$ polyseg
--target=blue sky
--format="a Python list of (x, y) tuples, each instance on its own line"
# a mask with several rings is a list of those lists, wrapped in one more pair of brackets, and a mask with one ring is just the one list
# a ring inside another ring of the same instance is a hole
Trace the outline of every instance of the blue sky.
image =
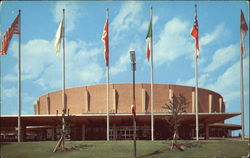
[[(180, 2), (160, 1), (156, 2), (146, 1), (121, 1), (115, 2), (107, 1), (97, 2), (84, 1), (70, 2), (64, 1), (53, 2), (49, 1), (39, 2), (2, 2), (0, 15), (1, 29), (1, 37), (10, 25), (18, 13), (18, 9), (22, 9), (22, 114), (33, 114), (33, 103), (39, 96), (49, 92), (61, 89), (61, 56), (56, 56), (54, 45), (54, 38), (60, 21), (62, 17), (62, 8), (66, 9), (66, 88), (95, 84), (102, 84), (106, 83), (103, 50), (103, 44), (101, 38), (106, 16), (105, 9), (109, 7), (110, 31), (110, 83), (126, 83), (131, 82), (131, 72), (129, 55), (128, 51), (133, 48), (136, 52), (137, 60), (136, 83), (150, 83), (150, 64), (146, 61), (145, 48), (146, 42), (145, 38), (150, 16), (149, 11), (151, 5), (153, 9), (153, 30), (155, 83), (177, 84), (194, 86), (194, 40), (190, 37), (190, 32), (194, 18), (194, 4), (198, 4), (198, 14), (200, 45), (199, 68), (199, 87), (209, 89), (220, 93), (226, 101), (226, 112), (240, 112), (240, 57), (239, 38), (240, 10), (242, 9), (249, 27), (249, 10), (247, 2), (226, 1)], [(14, 35), (6, 56), (1, 56), (1, 75), (2, 83), (1, 88), (2, 94), (1, 115), (17, 115), (17, 92), (18, 36)], [(246, 133), (249, 135), (249, 90), (249, 33), (245, 39), (246, 54), (244, 58), (245, 115)], [(240, 116), (225, 121), (229, 123), (240, 124)]]

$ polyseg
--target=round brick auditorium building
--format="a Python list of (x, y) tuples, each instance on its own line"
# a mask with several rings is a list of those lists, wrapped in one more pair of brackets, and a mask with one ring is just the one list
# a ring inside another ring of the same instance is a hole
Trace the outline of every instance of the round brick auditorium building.
[[(65, 101), (67, 112), (66, 118), (67, 126), (66, 131), (68, 140), (107, 140), (107, 84), (93, 85), (65, 89)], [(169, 130), (168, 125), (164, 118), (173, 116), (163, 106), (168, 103), (171, 98), (175, 95), (182, 94), (187, 100), (186, 112), (181, 114), (181, 125), (178, 131), (180, 139), (192, 139), (195, 135), (195, 87), (166, 84), (154, 84), (154, 105), (153, 109), (154, 127), (154, 135), (155, 139), (171, 139), (172, 134)], [(23, 140), (55, 140), (59, 138), (61, 130), (62, 104), (62, 91), (60, 90), (45, 94), (39, 97), (34, 105), (34, 111), (35, 115), (28, 115), (22, 116), (22, 130)], [(240, 125), (226, 124), (223, 122), (229, 118), (239, 115), (241, 113), (225, 113), (225, 103), (221, 95), (211, 90), (199, 88), (198, 93), (199, 136), (207, 139), (210, 137), (231, 137), (231, 131), (241, 129)], [(132, 98), (132, 83), (125, 84), (109, 84), (109, 105), (108, 109), (109, 117), (109, 140), (124, 140), (133, 138), (133, 123), (131, 111)], [(137, 139), (147, 140), (151, 138), (151, 88), (149, 83), (135, 83), (136, 112)], [(6, 133), (11, 133), (11, 127), (16, 129), (17, 125), (17, 116), (1, 116), (1, 139), (4, 140), (3, 133), (6, 139)]]

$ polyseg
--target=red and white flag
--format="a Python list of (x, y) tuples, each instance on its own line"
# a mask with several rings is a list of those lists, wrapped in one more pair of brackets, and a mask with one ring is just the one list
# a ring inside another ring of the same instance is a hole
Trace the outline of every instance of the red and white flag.
[(198, 24), (197, 15), (195, 15), (194, 24), (191, 31), (191, 36), (195, 39), (196, 43), (195, 44), (196, 58), (198, 58), (199, 54), (199, 39)]
[(19, 27), (19, 21), (20, 15), (17, 15), (17, 16), (13, 22), (4, 35), (2, 41), (1, 45), (2, 47), (0, 51), (0, 55), (6, 55), (7, 53), (8, 47), (14, 33), (15, 34), (20, 34)]
[(246, 35), (248, 28), (247, 24), (245, 20), (244, 15), (241, 9), (241, 14), (240, 29), (240, 43), (241, 51), (241, 55), (244, 56), (245, 52), (244, 43), (244, 39)]
[(104, 43), (104, 57), (106, 66), (109, 66), (109, 41), (108, 26), (108, 19), (107, 19), (105, 24), (104, 27), (102, 37), (102, 39)]

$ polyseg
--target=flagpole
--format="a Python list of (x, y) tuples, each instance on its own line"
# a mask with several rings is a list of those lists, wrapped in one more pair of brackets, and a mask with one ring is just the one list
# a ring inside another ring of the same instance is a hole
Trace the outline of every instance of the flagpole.
[(197, 65), (198, 59), (196, 55), (195, 56), (195, 74), (196, 82), (195, 93), (195, 97), (196, 111), (196, 140), (199, 141), (199, 129), (198, 125), (199, 127), (198, 114), (198, 65), (197, 67), (198, 63)]
[[(109, 60), (105, 62), (107, 62), (108, 62), (108, 64), (106, 63), (106, 73), (107, 87), (107, 141), (109, 141), (109, 127), (110, 129), (109, 125), (110, 123), (109, 122)], [(109, 18), (109, 8), (106, 8), (106, 17), (108, 21)]]
[(245, 49), (244, 46), (244, 39), (248, 29), (248, 27), (245, 20), (244, 15), (241, 9), (240, 22), (240, 53), (241, 51), (240, 56), (240, 85), (241, 89), (240, 96), (241, 100), (240, 98), (241, 108), (241, 124), (242, 128), (241, 126), (242, 132), (241, 139), (244, 140), (245, 135), (244, 116), (244, 79), (243, 74), (244, 76), (243, 71), (243, 61)]
[(62, 94), (62, 103), (63, 107), (62, 116), (62, 144), (64, 149), (65, 133), (65, 114), (66, 110), (65, 99), (65, 9), (63, 9), (63, 36), (62, 34), (63, 38), (63, 50), (62, 65), (62, 81), (63, 79), (62, 85), (63, 89)]
[(22, 138), (21, 137), (21, 132), (22, 134), (21, 130), (22, 126), (21, 125), (21, 11), (19, 8), (19, 47), (18, 62), (18, 69), (19, 67), (18, 76), (18, 141), (19, 143), (24, 139)]
[[(0, 55), (0, 107), (2, 107), (2, 75), (1, 66), (2, 68), (1, 64), (2, 65), (1, 61), (2, 63), (1, 59), (2, 61), (2, 55)], [(2, 33), (0, 29), (0, 41), (2, 41)], [(0, 3), (0, 11), (2, 11), (2, 5), (1, 7), (2, 3), (2, 0)], [(0, 23), (2, 20), (1, 19), (1, 15), (0, 18)], [(0, 48), (1, 48), (0, 51), (1, 52), (2, 51), (2, 47), (1, 47)], [(1, 45), (1, 42), (0, 44)]]
[[(196, 47), (195, 49), (195, 77), (196, 81), (195, 92), (195, 97), (196, 113), (196, 140), (199, 141), (199, 129), (198, 125), (199, 127), (198, 112), (198, 63), (197, 65), (198, 60), (197, 51), (198, 51)], [(197, 17), (197, 6), (195, 3), (195, 17)]]
[[(241, 104), (241, 118), (242, 132), (241, 139), (244, 140), (245, 133), (244, 132), (244, 127), (245, 129), (244, 124), (244, 87), (243, 72), (243, 56), (241, 52), (240, 59), (240, 80), (241, 92), (240, 94), (241, 98), (241, 102), (240, 100)], [(242, 42), (244, 42), (243, 40)]]
[[(151, 41), (151, 139), (153, 142), (154, 138), (154, 110), (153, 112), (154, 108), (154, 103), (153, 98), (154, 100), (154, 96), (153, 93), (154, 95), (153, 89), (154, 91), (153, 87), (154, 81), (153, 75), (154, 77), (153, 68), (153, 31), (151, 32), (152, 34), (151, 39), (150, 43)], [(150, 17), (152, 21), (152, 6), (150, 9)], [(152, 27), (153, 29), (153, 26)]]

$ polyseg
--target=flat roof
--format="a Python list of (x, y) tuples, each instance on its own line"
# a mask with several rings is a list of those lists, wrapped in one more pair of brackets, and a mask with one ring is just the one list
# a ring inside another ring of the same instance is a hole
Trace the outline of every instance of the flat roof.
[[(62, 115), (22, 115), (21, 118), (22, 125), (27, 126), (52, 126), (57, 124), (61, 119)], [(108, 115), (104, 113), (100, 114), (92, 114), (88, 113), (90, 114), (74, 114), (70, 115), (66, 115), (66, 117), (68, 117), (72, 123), (79, 124), (92, 124), (90, 125), (97, 124), (105, 124), (107, 116)], [(233, 117), (241, 114), (239, 113), (199, 113), (199, 124), (205, 124), (203, 123), (212, 124), (217, 123)], [(132, 123), (132, 114), (130, 113), (121, 114), (121, 113), (117, 114), (111, 113), (109, 114), (110, 118), (110, 123), (121, 124), (127, 123), (128, 124)], [(17, 126), (18, 119), (18, 115), (4, 115), (0, 116), (0, 121), (1, 127), (13, 127)], [(186, 124), (195, 125), (195, 117), (196, 119), (195, 113), (183, 113), (179, 115), (182, 116), (181, 123)], [(137, 122), (142, 124), (146, 123), (150, 124), (151, 118), (151, 114), (149, 113), (137, 113), (136, 116)], [(165, 117), (170, 117), (174, 116), (170, 113), (154, 113), (154, 119), (157, 120), (162, 119)]]

